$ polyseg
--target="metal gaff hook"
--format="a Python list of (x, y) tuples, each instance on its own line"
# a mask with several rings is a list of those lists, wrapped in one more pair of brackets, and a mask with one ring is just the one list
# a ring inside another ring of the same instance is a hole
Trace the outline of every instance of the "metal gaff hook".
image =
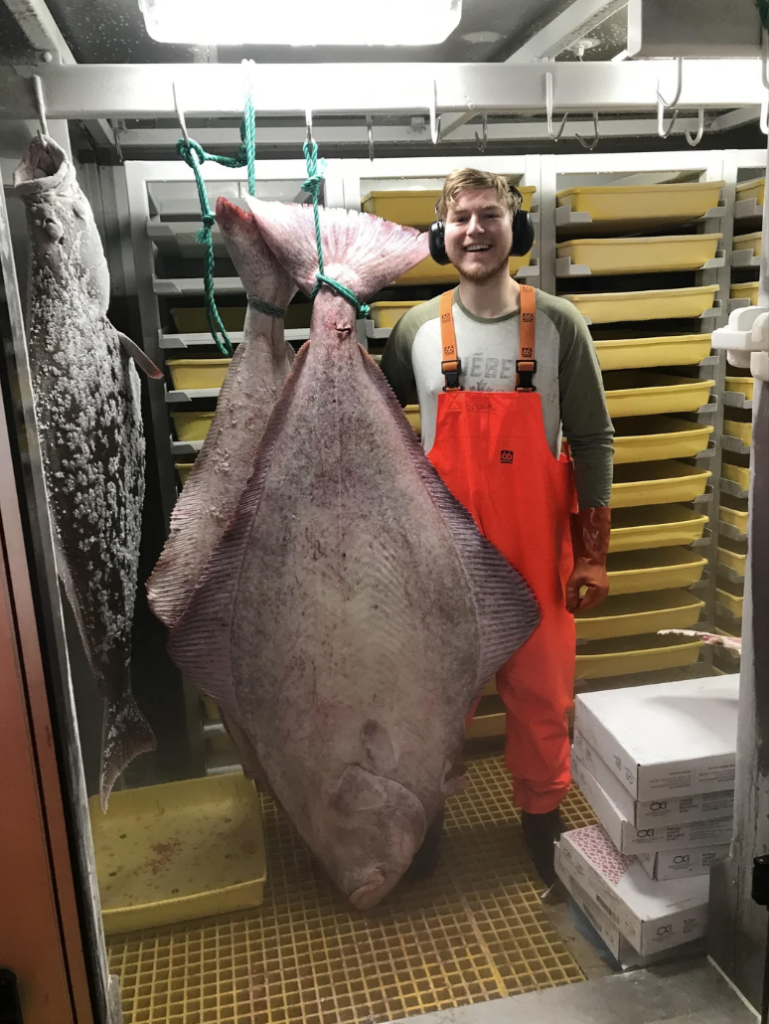
[(476, 131), (475, 134), (475, 139), (478, 150), (481, 154), (485, 153), (488, 141), (488, 123), (487, 114), (482, 114), (482, 137), (481, 139)]
[(366, 119), (368, 142), (368, 153), (370, 162), (374, 162), (374, 148), (373, 129), (371, 116), (367, 115)]
[(699, 108), (698, 115), (698, 129), (696, 134), (691, 134), (688, 130), (684, 130), (685, 137), (688, 144), (693, 147), (697, 146), (703, 138), (704, 130), (704, 108)]
[(552, 140), (557, 141), (562, 137), (568, 119), (569, 113), (565, 113), (557, 132), (553, 127), (553, 76), (551, 72), (547, 72), (545, 76), (547, 129), (548, 134)]
[(305, 113), (305, 117), (307, 132), (307, 144), (311, 147), (313, 143), (312, 128), (312, 111), (310, 108), (306, 108)]
[(172, 79), (172, 88), (174, 104), (176, 113), (180, 126), (184, 140), (188, 145), (190, 142), (190, 138), (188, 134), (185, 117), (184, 113), (179, 100), (176, 82)]
[(440, 141), (441, 115), (437, 115), (437, 82), (433, 78), (433, 87), (431, 101), (431, 105), (429, 106), (431, 139), (434, 145)]
[[(683, 57), (676, 58), (677, 76), (677, 82), (675, 95), (671, 103), (666, 102), (661, 94), (658, 79), (657, 94), (658, 120), (658, 133), (661, 138), (666, 139), (670, 136), (676, 124), (678, 112), (677, 107), (681, 97), (683, 77)], [(666, 130), (664, 126), (665, 110), (673, 111), (673, 115), (670, 124)]]
[(591, 142), (577, 133), (575, 133), (577, 139), (584, 148), (589, 151), (593, 151), (597, 146), (601, 138), (597, 111), (592, 114), (594, 129), (594, 137)]
[(41, 138), (48, 135), (48, 127), (42, 83), (40, 75), (34, 75), (32, 79), (38, 117), (41, 128), (40, 132)]

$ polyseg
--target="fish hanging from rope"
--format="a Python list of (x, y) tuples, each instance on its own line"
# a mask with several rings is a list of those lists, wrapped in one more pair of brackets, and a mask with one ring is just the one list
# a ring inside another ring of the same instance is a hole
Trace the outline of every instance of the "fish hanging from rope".
[[(538, 607), (526, 583), (479, 533), (469, 513), (450, 494), (430, 464), (380, 370), (357, 342), (355, 310), (351, 302), (324, 283), (315, 298), (310, 341), (301, 349), (271, 415), (238, 507), (181, 619), (170, 633), (169, 651), (180, 668), (236, 722), (252, 746), (263, 773), (292, 822), (341, 890), (361, 910), (373, 906), (396, 884), (410, 864), (445, 796), (462, 785), (456, 776), (466, 714), (489, 678), (529, 636), (539, 621)], [(320, 215), (325, 274), (360, 299), (372, 295), (427, 256), (426, 236), (365, 214), (325, 208)], [(318, 261), (312, 209), (305, 206), (247, 200), (263, 237), (294, 280), (310, 295), (316, 283)]]
[(130, 673), (131, 635), (136, 592), (145, 480), (145, 445), (141, 412), (140, 382), (133, 361), (152, 377), (163, 377), (144, 352), (107, 320), (110, 286), (107, 264), (89, 203), (77, 181), (75, 169), (60, 145), (44, 135), (31, 141), (14, 176), (15, 191), (25, 203), (30, 251), (28, 341), (34, 401), (55, 538), (57, 570), (77, 623), (85, 651), (104, 701), (99, 799), (105, 812), (114, 782), (134, 758), (155, 748), (156, 740), (132, 693)]

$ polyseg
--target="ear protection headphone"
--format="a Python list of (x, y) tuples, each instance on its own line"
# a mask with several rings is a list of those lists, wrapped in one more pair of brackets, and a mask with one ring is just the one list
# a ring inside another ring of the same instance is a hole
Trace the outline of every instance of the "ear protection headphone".
[[(531, 249), (534, 243), (534, 229), (531, 217), (528, 213), (519, 208), (513, 216), (512, 228), (513, 238), (510, 256), (522, 256), (527, 254)], [(445, 225), (443, 221), (437, 220), (430, 225), (428, 238), (430, 254), (434, 261), (441, 265), (447, 265), (450, 261), (445, 248)], [(509, 188), (512, 195), (522, 201), (522, 196), (515, 186), (510, 184)]]

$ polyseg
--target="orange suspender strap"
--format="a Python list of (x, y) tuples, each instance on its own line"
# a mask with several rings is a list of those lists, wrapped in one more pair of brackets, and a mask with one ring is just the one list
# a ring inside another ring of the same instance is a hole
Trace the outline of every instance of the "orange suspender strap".
[(458, 357), (453, 317), (453, 308), (454, 288), (441, 294), (439, 307), (442, 351), (441, 371), (445, 378), (445, 384), (443, 388), (444, 392), (462, 390), (459, 380), (459, 375), (461, 371), (461, 361)]
[(537, 365), (535, 357), (535, 289), (528, 285), (520, 285), (520, 294), (519, 354), (516, 363), (516, 392), (532, 392), (536, 391), (533, 380)]

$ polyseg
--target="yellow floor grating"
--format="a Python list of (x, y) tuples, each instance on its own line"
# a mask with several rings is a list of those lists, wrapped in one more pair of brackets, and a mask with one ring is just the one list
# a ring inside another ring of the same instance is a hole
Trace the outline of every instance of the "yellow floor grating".
[[(403, 883), (381, 906), (364, 914), (352, 910), (315, 864), (278, 809), (265, 799), (268, 876), (264, 904), (258, 909), (114, 938), (109, 941), (109, 969), (120, 976), (125, 1024), (255, 1024), (362, 1022), (366, 1024), (583, 980), (582, 973), (544, 913), (538, 897), (541, 886), (524, 847), (511, 795), (510, 780), (500, 757), (468, 762), (469, 787), (449, 802), (440, 867), (428, 882)], [(571, 793), (563, 807), (569, 828), (594, 823), (593, 814), (578, 792)]]

